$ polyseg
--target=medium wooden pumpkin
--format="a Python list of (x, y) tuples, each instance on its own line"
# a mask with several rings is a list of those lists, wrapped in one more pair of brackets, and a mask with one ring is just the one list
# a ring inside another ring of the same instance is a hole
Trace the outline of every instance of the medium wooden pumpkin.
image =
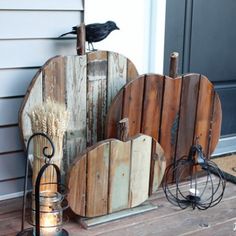
[(103, 215), (125, 209), (137, 206), (145, 201), (151, 195), (156, 191), (162, 180), (164, 173), (166, 164), (163, 150), (157, 142), (149, 136), (140, 134), (125, 142), (115, 139), (110, 139), (100, 142), (88, 149), (77, 157), (69, 170), (68, 181), (67, 185), (69, 189), (68, 198), (69, 205), (74, 212), (79, 215), (89, 217), (93, 217)]
[(167, 166), (175, 160), (175, 159), (187, 154), (193, 143), (198, 142), (203, 148), (205, 154), (208, 158), (214, 150), (218, 141), (220, 134), (221, 121), (222, 117), (221, 105), (218, 94), (216, 93), (212, 84), (205, 76), (197, 74), (187, 74), (174, 79), (167, 76), (152, 74), (146, 74), (132, 81), (123, 87), (110, 106), (107, 117), (106, 138), (114, 138), (118, 137), (118, 132), (116, 126), (117, 122), (124, 118), (129, 118), (129, 135), (132, 136), (141, 133), (149, 135), (155, 138), (160, 144), (165, 152), (165, 156), (167, 161)]

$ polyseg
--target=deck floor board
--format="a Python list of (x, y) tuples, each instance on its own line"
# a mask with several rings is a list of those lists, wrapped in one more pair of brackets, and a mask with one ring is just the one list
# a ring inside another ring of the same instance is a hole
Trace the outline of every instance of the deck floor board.
[[(97, 235), (112, 236), (152, 236), (156, 235), (161, 236), (184, 235), (205, 236), (205, 235), (224, 236), (236, 236), (236, 229), (234, 232), (236, 221), (236, 186), (228, 181), (223, 199), (220, 204), (205, 211), (203, 211), (188, 209), (182, 210), (170, 204), (166, 199), (161, 188), (149, 201), (158, 206), (158, 208), (152, 211), (118, 220), (93, 227), (87, 230), (83, 229), (77, 222), (77, 219), (71, 215), (70, 222), (65, 227), (68, 231), (70, 235), (74, 236), (78, 235), (83, 236), (93, 236)], [(0, 202), (0, 236), (15, 236), (20, 229), (21, 209), (22, 198), (18, 198)]]

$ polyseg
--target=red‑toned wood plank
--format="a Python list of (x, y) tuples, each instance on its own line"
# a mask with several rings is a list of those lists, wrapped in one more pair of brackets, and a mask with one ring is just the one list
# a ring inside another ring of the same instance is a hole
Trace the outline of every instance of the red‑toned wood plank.
[(147, 75), (146, 77), (145, 75), (144, 97), (142, 115), (141, 133), (143, 133), (151, 136), (157, 140), (159, 139), (159, 131), (162, 109), (162, 105), (163, 83), (163, 76), (159, 75)]
[(129, 135), (130, 137), (135, 135), (141, 131), (142, 108), (143, 104), (144, 77), (139, 78), (139, 79), (132, 81), (128, 84), (130, 86), (126, 86), (124, 92), (123, 107), (122, 118), (129, 118)]
[(212, 116), (213, 102), (214, 89), (212, 84), (205, 76), (201, 75), (200, 83), (199, 88), (199, 93), (197, 107), (196, 121), (195, 128), (194, 140), (198, 139), (199, 144), (201, 145), (205, 154), (208, 155), (209, 140), (210, 130), (210, 125)]
[[(166, 161), (166, 165), (169, 166), (173, 161), (175, 157), (175, 154), (177, 138), (178, 131), (179, 119), (180, 100), (181, 92), (182, 78), (178, 78), (174, 79), (167, 77), (165, 77), (165, 84), (163, 97), (162, 116), (161, 124), (160, 129), (160, 144), (162, 147), (165, 153)], [(169, 179), (173, 178), (170, 175)]]
[(220, 136), (221, 130), (222, 115), (221, 104), (218, 94), (215, 91), (214, 96), (214, 102), (212, 118), (211, 122), (210, 135), (210, 139), (209, 156), (214, 151), (218, 142)]
[(67, 187), (68, 185), (68, 195), (67, 199), (69, 203), (70, 208), (77, 214), (83, 216), (85, 215), (86, 194), (86, 165), (87, 157), (86, 159), (87, 154), (83, 154), (80, 158), (75, 160), (74, 164), (70, 167)]
[(181, 91), (180, 110), (179, 123), (178, 134), (176, 152), (176, 159), (178, 159), (183, 156), (188, 154), (190, 148), (194, 141), (194, 133), (196, 114), (197, 103), (198, 97), (199, 85), (200, 75), (198, 74), (188, 74), (182, 77), (182, 91)]
[(122, 118), (122, 113), (123, 95), (123, 90), (121, 90), (114, 99), (110, 107), (109, 112), (106, 119), (106, 126), (105, 137), (108, 138), (115, 138), (119, 137), (118, 127), (118, 123)]

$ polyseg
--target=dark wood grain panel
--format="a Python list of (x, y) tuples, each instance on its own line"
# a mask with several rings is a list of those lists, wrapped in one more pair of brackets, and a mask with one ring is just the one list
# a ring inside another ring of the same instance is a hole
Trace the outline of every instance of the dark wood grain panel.
[(180, 105), (179, 123), (177, 143), (176, 150), (176, 157), (177, 159), (183, 156), (188, 154), (190, 148), (194, 141), (194, 135), (196, 115), (198, 97), (199, 85), (200, 75), (196, 74), (188, 74), (182, 77), (182, 87)]
[[(175, 157), (175, 155), (177, 140), (179, 121), (179, 115), (180, 103), (181, 91), (182, 79), (180, 78), (173, 79), (168, 77), (165, 77), (165, 85), (163, 97), (162, 116), (161, 124), (160, 129), (160, 143), (162, 147), (165, 152), (166, 160), (166, 165), (169, 166), (173, 161)], [(169, 179), (173, 178), (169, 175)]]
[(159, 75), (156, 75), (152, 74), (154, 75), (149, 75), (145, 76), (144, 94), (142, 116), (141, 133), (143, 133), (151, 136), (157, 140), (159, 140), (159, 130), (161, 119), (162, 110), (162, 106), (163, 84), (163, 80), (164, 82), (163, 76)]
[(210, 141), (209, 154), (211, 154), (215, 149), (219, 139), (221, 131), (222, 115), (221, 104), (220, 99), (217, 93), (215, 91), (214, 96), (213, 111), (211, 123), (210, 132)]
[(210, 139), (209, 139), (211, 124), (213, 105), (214, 91), (213, 86), (208, 80), (205, 76), (201, 76), (199, 87), (199, 92), (196, 117), (195, 131), (194, 136), (194, 140), (198, 140), (199, 144), (203, 147), (203, 152), (208, 156), (209, 152), (208, 151), (209, 143)]
[(134, 84), (132, 80), (128, 85), (129, 86), (125, 86), (124, 91), (123, 107), (122, 118), (129, 118), (129, 136), (133, 136), (140, 132), (141, 130), (142, 113), (143, 103), (144, 81), (144, 77), (142, 77), (134, 81)]

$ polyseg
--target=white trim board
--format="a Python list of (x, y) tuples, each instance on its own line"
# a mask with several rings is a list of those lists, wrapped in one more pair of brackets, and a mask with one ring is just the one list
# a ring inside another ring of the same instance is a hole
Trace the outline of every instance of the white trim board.
[(23, 191), (19, 192), (17, 192), (9, 194), (1, 195), (0, 196), (0, 201), (7, 200), (15, 198), (22, 197), (23, 195)]
[(236, 152), (236, 136), (231, 136), (229, 137), (224, 137), (220, 138), (220, 139), (216, 148), (212, 155), (212, 157), (214, 157), (222, 155), (229, 153), (231, 153)]

